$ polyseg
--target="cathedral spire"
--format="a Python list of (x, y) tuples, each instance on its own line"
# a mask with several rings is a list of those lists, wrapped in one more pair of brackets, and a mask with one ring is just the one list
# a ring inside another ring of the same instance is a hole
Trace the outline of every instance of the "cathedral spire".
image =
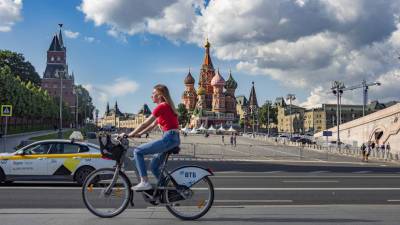
[(254, 84), (254, 80), (252, 83), (252, 86), (249, 99), (249, 105), (250, 107), (254, 107), (258, 108), (258, 104), (256, 94)]
[(209, 67), (213, 68), (213, 65), (211, 60), (210, 51), (211, 44), (209, 42), (207, 37), (206, 42), (204, 46), (206, 51), (205, 50), (205, 55), (203, 63), (203, 65), (211, 66)]

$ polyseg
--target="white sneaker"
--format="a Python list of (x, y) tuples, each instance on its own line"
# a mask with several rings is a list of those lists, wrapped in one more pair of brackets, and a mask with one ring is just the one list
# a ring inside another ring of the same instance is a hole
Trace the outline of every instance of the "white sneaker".
[(153, 188), (151, 184), (148, 182), (141, 182), (135, 186), (132, 187), (132, 190), (137, 191), (144, 191), (149, 190)]

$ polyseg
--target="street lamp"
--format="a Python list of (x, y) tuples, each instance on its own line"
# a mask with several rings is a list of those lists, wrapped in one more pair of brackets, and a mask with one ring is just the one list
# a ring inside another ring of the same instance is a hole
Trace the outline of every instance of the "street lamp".
[(78, 98), (81, 93), (81, 90), (75, 86), (74, 90), (74, 94), (76, 95), (75, 114), (76, 120), (75, 124), (75, 128), (78, 129), (79, 117), (79, 98)]
[(345, 88), (344, 83), (339, 81), (334, 81), (331, 88), (332, 92), (336, 97), (337, 95), (337, 113), (336, 117), (337, 125), (337, 147), (339, 150), (340, 151), (340, 132), (339, 128), (341, 120), (340, 111), (340, 109), (341, 97), (343, 93), (343, 89)]
[(62, 139), (62, 111), (63, 87), (63, 76), (65, 76), (66, 71), (64, 70), (56, 70), (55, 76), (56, 75), (60, 80), (60, 93), (59, 110), (59, 125), (58, 138), (61, 139)]
[(269, 138), (270, 134), (270, 128), (269, 124), (270, 118), (269, 110), (270, 106), (272, 103), (271, 101), (267, 100), (266, 100), (265, 104), (267, 104), (267, 134)]
[(291, 112), (292, 108), (292, 100), (293, 102), (296, 98), (294, 94), (288, 94), (286, 98), (286, 100), (288, 100), (290, 105), (289, 109), (290, 123), (290, 127), (289, 131), (290, 133), (290, 137), (292, 137), (292, 128), (293, 124), (292, 111)]

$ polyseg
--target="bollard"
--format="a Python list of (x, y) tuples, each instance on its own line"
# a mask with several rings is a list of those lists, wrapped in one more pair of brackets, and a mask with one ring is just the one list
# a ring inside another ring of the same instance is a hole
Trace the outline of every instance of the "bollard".
[(196, 146), (195, 148), (196, 144), (194, 142), (193, 145), (193, 157), (196, 158)]

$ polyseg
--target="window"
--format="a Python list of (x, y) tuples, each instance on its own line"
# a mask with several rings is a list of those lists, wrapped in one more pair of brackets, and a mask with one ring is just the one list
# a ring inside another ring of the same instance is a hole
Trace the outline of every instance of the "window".
[(64, 144), (64, 149), (63, 153), (65, 154), (69, 154), (78, 153), (79, 151), (79, 145), (73, 144)]
[(28, 155), (45, 154), (48, 152), (50, 145), (51, 144), (37, 144), (39, 145), (35, 145), (30, 147), (26, 149), (24, 149), (24, 154)]
[(60, 143), (56, 143), (52, 145), (50, 149), (48, 154), (61, 154), (63, 152), (62, 148), (63, 150), (63, 145)]

